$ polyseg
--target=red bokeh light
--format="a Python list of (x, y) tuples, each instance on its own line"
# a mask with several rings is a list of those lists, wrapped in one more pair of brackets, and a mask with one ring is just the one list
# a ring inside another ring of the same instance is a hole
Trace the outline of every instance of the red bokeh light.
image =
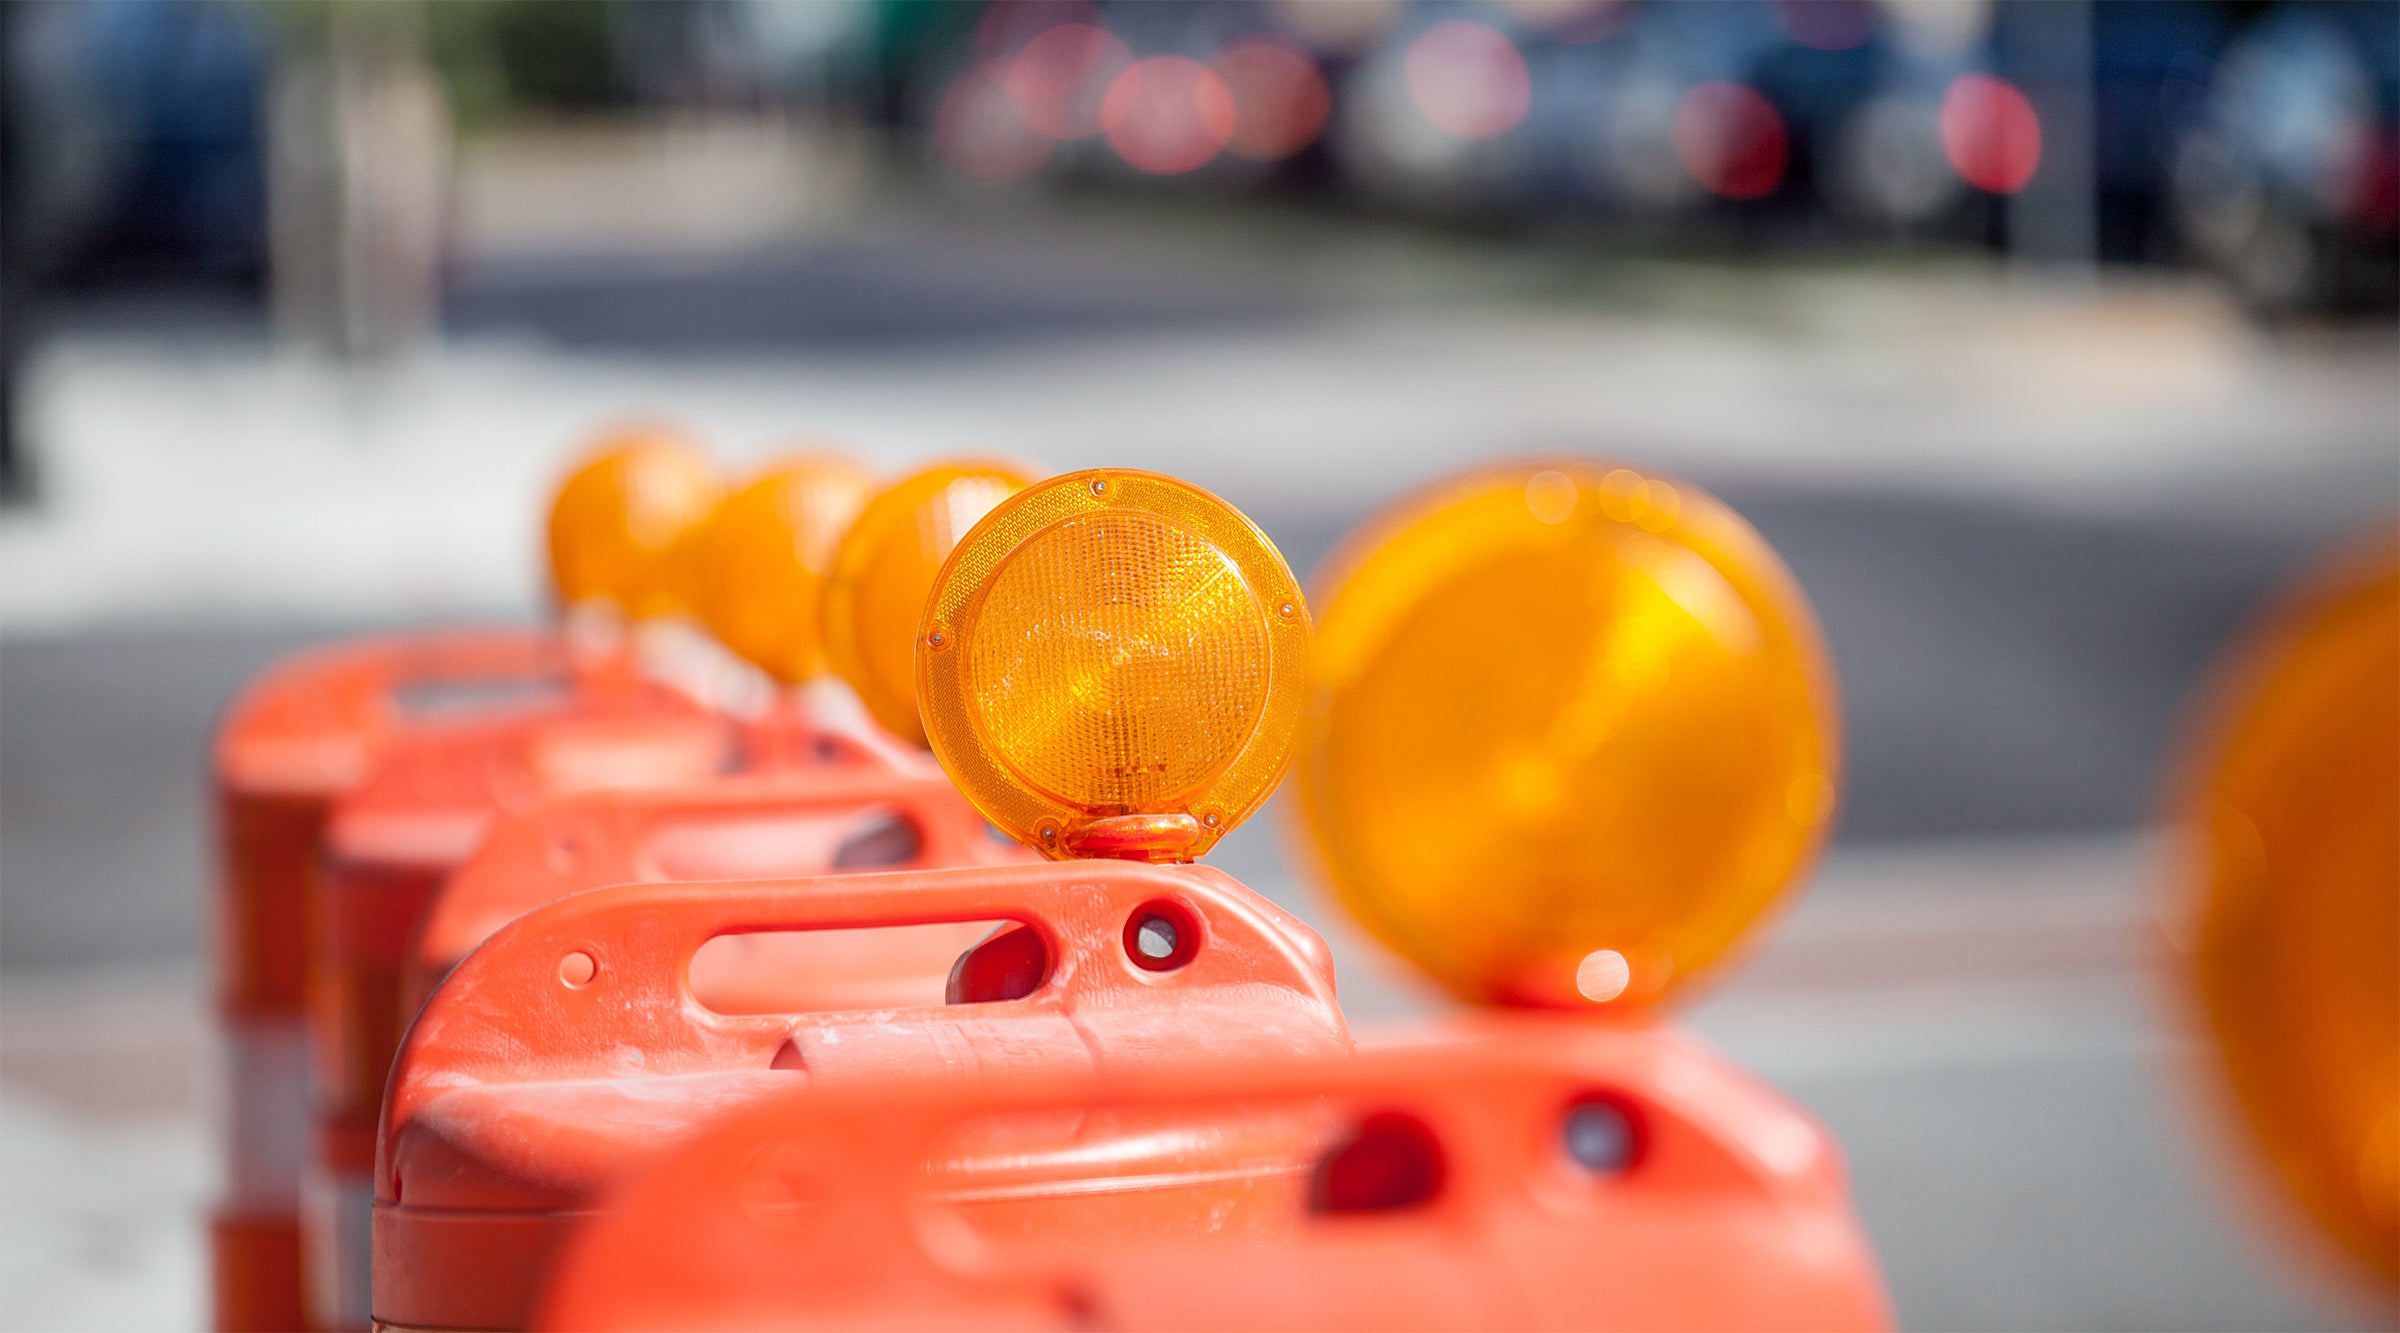
[(1125, 69), (1109, 86), (1099, 116), (1110, 146), (1131, 166), (1151, 174), (1169, 175), (1195, 170), (1216, 156), (1232, 139), (1237, 123), (1236, 101), (1222, 78), (1207, 66), (1182, 56), (1146, 58)]
[(1257, 161), (1277, 161), (1301, 151), (1317, 138), (1331, 110), (1331, 92), (1314, 59), (1296, 46), (1271, 37), (1247, 36), (1230, 41), (1216, 55), (1210, 65), (1233, 95), (1237, 116), (1229, 148), (1237, 155)]
[(1053, 149), (1052, 141), (1027, 125), (992, 65), (972, 68), (949, 83), (937, 107), (934, 125), (935, 146), (943, 158), (963, 173), (984, 180), (1000, 181), (1023, 176), (1046, 163)]
[(1765, 96), (1746, 85), (1722, 81), (1696, 84), (1681, 96), (1672, 120), (1671, 135), (1677, 157), (1696, 182), (1717, 195), (1738, 200), (1756, 199), (1771, 193), (1782, 180), (1788, 159), (1788, 133), (1781, 116)]
[(2027, 98), (2008, 81), (1985, 74), (1970, 73), (1953, 80), (1941, 106), (1940, 125), (1942, 144), (1953, 167), (1968, 184), (1990, 192), (2008, 194), (2022, 189), (2035, 173), (2041, 157), (2041, 132), (2038, 117)]
[(1124, 42), (1102, 27), (1087, 23), (1064, 23), (1035, 34), (1007, 63), (1004, 84), (1024, 121), (1042, 135), (1062, 141), (1088, 137), (1100, 131), (1099, 102), (1107, 87), (1133, 60)]
[(1410, 95), (1421, 114), (1438, 129), (1457, 138), (1475, 140), (1494, 138), (1523, 121), (1530, 107), (1530, 77), (1523, 56), (1508, 37), (1488, 25), (1468, 20), (1450, 20), (1432, 26), (1412, 41), (1405, 55), (1406, 80)]

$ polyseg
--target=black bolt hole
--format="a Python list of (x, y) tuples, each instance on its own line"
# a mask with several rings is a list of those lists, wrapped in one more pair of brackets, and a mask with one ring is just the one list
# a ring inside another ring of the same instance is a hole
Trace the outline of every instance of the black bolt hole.
[(1182, 903), (1161, 899), (1145, 904), (1127, 918), (1122, 942), (1129, 958), (1140, 968), (1158, 973), (1186, 967), (1198, 953), (1202, 931), (1198, 916)]

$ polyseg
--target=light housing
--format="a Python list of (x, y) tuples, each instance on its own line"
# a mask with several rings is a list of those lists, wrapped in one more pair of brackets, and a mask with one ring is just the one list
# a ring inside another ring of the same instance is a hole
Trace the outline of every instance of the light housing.
[(2176, 809), (2185, 972), (2211, 1033), (2218, 1073), (2236, 1111), (2281, 1187), (2313, 1224), (2391, 1296), (2400, 1293), (2400, 531), (2319, 571), (2250, 631), (2219, 675)]
[(823, 626), (825, 655), (830, 669), (851, 686), (872, 718), (894, 735), (923, 746), (927, 738), (917, 709), (915, 659), (918, 624), (937, 573), (960, 539), (997, 504), (1031, 483), (1034, 473), (1022, 465), (998, 460), (964, 459), (934, 463), (893, 483), (867, 500), (836, 549), (824, 587)]
[(1158, 474), (1112, 468), (1068, 474), (1035, 484), (1000, 503), (958, 543), (936, 578), (917, 635), (918, 704), (932, 749), (961, 791), (1001, 831), (1050, 857), (1103, 856), (1160, 861), (1197, 858), (1262, 803), (1287, 764), (1304, 689), (1310, 620), (1299, 587), (1270, 541), (1242, 515), (1206, 491)]
[(710, 631), (730, 650), (782, 683), (797, 683), (821, 674), (826, 663), (820, 631), (820, 597), (835, 547), (872, 486), (868, 472), (850, 460), (831, 453), (805, 453), (779, 459), (723, 500), (696, 539), (689, 574), (694, 606)]
[(709, 516), (721, 493), (721, 481), (702, 451), (682, 434), (653, 424), (620, 427), (598, 438), (558, 488), (548, 514), (547, 533), (553, 591), (563, 609), (602, 602), (635, 619), (669, 615), (686, 609), (679, 562), (689, 538)]
[(1371, 520), (1336, 551), (1324, 582), (1310, 702), (1295, 767), (1301, 828), (1330, 887), (1373, 934), (1461, 997), (1476, 1002), (1571, 1007), (1650, 1004), (1707, 972), (1814, 859), (1829, 828), (1839, 768), (1834, 680), (1808, 602), (1774, 551), (1732, 511), (1695, 487), (1631, 469), (1582, 460), (1544, 460), (1494, 466), (1436, 483)]

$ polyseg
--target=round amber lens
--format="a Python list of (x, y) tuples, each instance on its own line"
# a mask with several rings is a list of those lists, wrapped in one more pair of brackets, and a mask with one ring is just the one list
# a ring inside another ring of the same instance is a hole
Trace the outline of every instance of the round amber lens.
[(727, 648), (782, 682), (803, 681), (823, 671), (825, 661), (820, 633), (822, 587), (838, 542), (869, 490), (870, 476), (855, 463), (837, 456), (810, 453), (778, 461), (723, 500), (695, 542), (688, 572), (694, 601), (706, 625)]
[(1198, 855), (1261, 803), (1286, 763), (1304, 686), (1308, 617), (1295, 581), (1270, 543), (1246, 519), (1206, 492), (1150, 473), (1111, 471), (1072, 474), (1034, 486), (1003, 502), (959, 544), (936, 580), (917, 639), (920, 707), (932, 746), (962, 790), (999, 828), (1051, 855), (1072, 855), (1082, 835), (1109, 821), (1144, 816), (1143, 830), (1182, 827), (1191, 841), (1178, 854)]
[(1253, 733), (1266, 700), (1268, 645), (1264, 609), (1230, 557), (1187, 529), (1149, 513), (1105, 512), (1068, 519), (1032, 536), (1000, 563), (967, 649), (968, 688), (978, 732), (1003, 763), (1042, 794), (1079, 808), (1145, 811), (1177, 803), (1223, 769)]
[(958, 541), (996, 505), (1031, 482), (1031, 472), (1011, 464), (984, 460), (936, 464), (898, 481), (869, 499), (839, 544), (825, 588), (824, 635), (828, 666), (853, 687), (872, 717), (893, 734), (920, 744), (926, 742), (915, 694), (916, 631), (936, 574)]
[(657, 427), (620, 429), (602, 438), (559, 486), (549, 514), (548, 537), (554, 593), (564, 607), (602, 599), (638, 619), (686, 610), (679, 563), (687, 540), (709, 516), (722, 488), (708, 460), (689, 439)]
[(1704, 974), (1813, 858), (1829, 825), (1837, 766), (1833, 683), (1808, 605), (1778, 558), (1737, 516), (1695, 488), (1619, 467), (1560, 461), (1501, 467), (1444, 482), (1370, 523), (1337, 555), (1318, 638), (1312, 699), (1296, 765), (1301, 815), (1332, 888), (1375, 934), (1465, 999), (1543, 1005), (1650, 1002)]
[(2227, 673), (2180, 819), (2186, 883), (2195, 892), (2190, 966), (2232, 1100), (2276, 1177), (2315, 1225), (2390, 1291), (2400, 1291), (2400, 826), (2400, 541), (2386, 540), (2377, 551), (2329, 571), (2284, 605), (2243, 647)]

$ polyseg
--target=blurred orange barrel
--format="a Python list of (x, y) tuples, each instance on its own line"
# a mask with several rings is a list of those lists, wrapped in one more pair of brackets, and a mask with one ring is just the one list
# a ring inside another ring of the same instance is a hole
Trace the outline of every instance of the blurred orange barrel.
[[(570, 896), (508, 924), (460, 963), (427, 999), (392, 1070), (375, 1170), (373, 1316), (385, 1327), (525, 1328), (565, 1231), (645, 1161), (689, 1139), (719, 1115), (795, 1089), (900, 1088), (928, 1082), (977, 1091), (1062, 1072), (1133, 1081), (1243, 1058), (1339, 1059), (1350, 1051), (1324, 944), (1303, 924), (1213, 868), (1106, 862), (971, 867), (773, 881), (609, 886)], [(1287, 1188), (1305, 1116), (1245, 1117), (1233, 1112), (1191, 1134), (1161, 1136), (1155, 1123), (1048, 1118), (980, 1143), (972, 1176), (998, 1224), (1031, 1235), (1102, 1203), (1125, 1235), (1176, 1234), (1222, 1225), (1249, 1197)], [(817, 1012), (726, 1013), (694, 993), (693, 959), (711, 939), (768, 932), (849, 931), (999, 920), (1012, 924), (960, 960), (941, 1003)]]
[(213, 1324), (224, 1330), (284, 1330), (302, 1326), (297, 1177), (307, 1122), (302, 1025), (310, 897), (330, 808), (363, 781), (394, 736), (432, 726), (457, 709), (505, 709), (562, 681), (569, 667), (566, 646), (556, 634), (532, 629), (487, 629), (372, 638), (304, 652), (265, 671), (233, 703), (219, 728), (210, 757), (218, 868), (215, 935), (219, 1016), (224, 1039), (224, 1194), (211, 1220)]
[(405, 1018), (400, 1000), (408, 945), (421, 910), (447, 874), (476, 848), (493, 817), (576, 790), (696, 781), (723, 772), (740, 761), (741, 735), (735, 723), (662, 686), (628, 678), (605, 690), (582, 690), (511, 712), (476, 716), (390, 741), (375, 772), (336, 805), (325, 827), (324, 866), (312, 904), (305, 1008), (311, 1100), (310, 1147), (301, 1168), (303, 1278), (308, 1320), (321, 1328), (363, 1328), (366, 1318), (366, 1221), (377, 1108)]
[[(1090, 1075), (1026, 1080), (1008, 1088), (788, 1089), (721, 1120), (634, 1175), (572, 1235), (543, 1301), (541, 1327), (582, 1330), (876, 1327), (1203, 1329), (1882, 1329), (1891, 1317), (1872, 1254), (1849, 1205), (1834, 1147), (1817, 1125), (1773, 1093), (1665, 1026), (1521, 1013), (1492, 1015), (1346, 1060), (1196, 1067), (1142, 1086)], [(1216, 1166), (1193, 1131), (1238, 1117), (1306, 1127), (1298, 1170), (1266, 1179), (1237, 1224), (1176, 1234), (1128, 1234), (1105, 1207), (1057, 1208), (1039, 1229), (994, 1226), (980, 1174), (999, 1129), (1064, 1116), (1145, 1123), (1186, 1170)]]

